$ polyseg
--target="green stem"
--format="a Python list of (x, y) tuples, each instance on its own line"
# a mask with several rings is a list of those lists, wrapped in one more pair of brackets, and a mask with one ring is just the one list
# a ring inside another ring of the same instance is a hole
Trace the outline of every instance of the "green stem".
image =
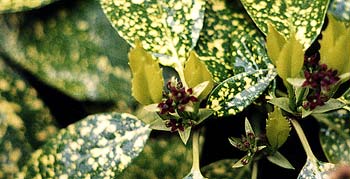
[(302, 105), (302, 101), (306, 90), (306, 88), (302, 88), (297, 100), (297, 106), (301, 106)]
[(291, 120), (290, 120), (293, 126), (296, 131), (299, 138), (305, 151), (307, 156), (312, 162), (316, 162), (317, 160), (317, 159), (314, 155), (309, 144), (305, 135), (302, 128), (298, 122), (298, 121), (293, 119)]
[(289, 105), (290, 109), (294, 112), (296, 111), (296, 107), (295, 94), (292, 86), (288, 84), (285, 84), (285, 85), (287, 89), (289, 100)]
[(251, 179), (257, 179), (258, 173), (258, 162), (254, 162), (253, 166)]
[(192, 146), (193, 158), (192, 171), (200, 171), (200, 167), (199, 154), (199, 144), (200, 130), (198, 129), (194, 130), (193, 131), (192, 142)]

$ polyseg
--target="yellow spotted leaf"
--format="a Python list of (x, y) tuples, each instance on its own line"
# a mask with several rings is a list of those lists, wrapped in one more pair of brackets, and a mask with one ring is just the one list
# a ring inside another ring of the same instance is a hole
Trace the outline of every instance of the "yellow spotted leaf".
[(299, 0), (241, 0), (242, 3), (250, 16), (259, 28), (264, 34), (268, 34), (268, 24), (272, 23), (271, 24), (288, 39), (291, 35), (292, 28), (295, 31), (296, 37), (301, 43), (303, 47), (303, 49), (307, 49), (318, 36), (322, 28), (326, 14), (328, 6), (330, 0), (307, 1)]
[(21, 175), (24, 175), (24, 178), (34, 178), (40, 176), (40, 178), (113, 178), (127, 167), (133, 158), (137, 157), (144, 147), (151, 130), (142, 122), (132, 115), (124, 113), (110, 113), (104, 114), (92, 115), (59, 131), (58, 135), (50, 140), (41, 148), (33, 153), (27, 164), (23, 167)]
[(0, 46), (11, 58), (44, 82), (53, 87), (79, 100), (98, 101), (112, 101), (118, 104), (119, 109), (128, 109), (128, 107), (134, 105), (135, 101), (131, 97), (131, 74), (128, 65), (128, 60), (127, 55), (129, 47), (127, 43), (117, 34), (111, 25), (97, 2), (93, 0), (76, 0), (72, 1), (64, 1), (43, 7), (39, 10), (22, 13), (0, 15)]
[(57, 0), (0, 0), (0, 13), (6, 13), (22, 11), (28, 10), (41, 7), (56, 1)]
[(328, 12), (335, 16), (338, 19), (345, 21), (350, 22), (350, 0), (332, 0), (330, 3), (328, 10)]
[(178, 70), (183, 66), (190, 52), (196, 44), (203, 25), (205, 5), (205, 0), (193, 0), (189, 1), (171, 0), (119, 0), (115, 1), (111, 0), (101, 0), (101, 5), (105, 13), (109, 19), (112, 25), (116, 28), (118, 32), (131, 46), (135, 45), (135, 39), (140, 39), (144, 44), (144, 48), (148, 51), (152, 53), (155, 57), (159, 58), (161, 64), (167, 66), (171, 66)]
[(153, 59), (151, 55), (145, 51), (141, 45), (141, 42), (137, 42), (136, 47), (129, 52), (129, 64), (133, 75), (132, 84), (132, 94), (139, 103), (146, 105), (160, 102), (162, 98), (162, 93), (164, 82), (162, 75), (162, 71), (157, 61)]
[(212, 79), (212, 76), (203, 62), (199, 60), (199, 58), (196, 53), (192, 51), (188, 60), (186, 61), (184, 70), (184, 74), (187, 85), (191, 88), (192, 88), (198, 85), (203, 82), (208, 81), (209, 83), (202, 93), (200, 94), (199, 99), (203, 99), (207, 97), (214, 85), (214, 83)]

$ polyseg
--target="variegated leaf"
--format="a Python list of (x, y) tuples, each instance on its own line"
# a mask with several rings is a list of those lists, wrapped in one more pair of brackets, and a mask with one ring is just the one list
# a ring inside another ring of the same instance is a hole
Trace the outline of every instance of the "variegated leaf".
[(22, 80), (18, 74), (13, 71), (4, 63), (2, 58), (0, 56), (0, 178), (12, 179), (15, 175), (29, 158), (32, 151), (40, 146), (49, 138), (56, 133), (57, 129), (48, 109), (38, 97), (36, 90), (23, 80)]
[(101, 4), (103, 9), (113, 26), (118, 30), (119, 34), (133, 46), (134, 46), (135, 39), (140, 39), (143, 43), (143, 47), (147, 50), (153, 53), (154, 57), (159, 57), (161, 65), (172, 66), (176, 68), (182, 66), (187, 58), (190, 51), (196, 44), (203, 25), (205, 0), (199, 0), (183, 1), (175, 0), (120, 0), (116, 1), (110, 0), (101, 0)]
[(196, 47), (196, 51), (202, 60), (206, 63), (209, 70), (212, 74), (215, 82), (221, 82), (236, 74), (234, 66), (235, 62), (233, 60), (237, 54), (231, 54), (237, 50), (232, 47), (233, 41), (239, 42), (240, 36), (247, 34), (247, 35), (256, 37), (259, 41), (263, 41), (262, 36), (257, 30), (252, 23), (251, 23), (245, 18), (245, 14), (239, 9), (237, 9), (232, 6), (226, 4), (226, 1), (222, 0), (211, 0), (206, 3), (205, 19), (204, 24), (198, 43)]
[(215, 111), (217, 116), (230, 115), (235, 114), (242, 111), (247, 106), (253, 102), (267, 87), (276, 75), (275, 70), (267, 55), (266, 50), (259, 42), (252, 37), (240, 32), (241, 36), (234, 37), (231, 48), (232, 50), (233, 70), (235, 75), (220, 83), (212, 92), (209, 97), (208, 106)]
[(338, 19), (345, 21), (350, 22), (350, 0), (331, 0), (328, 11), (332, 14)]
[(246, 179), (251, 178), (251, 174), (252, 172), (249, 165), (239, 168), (234, 168), (233, 170), (232, 166), (233, 160), (231, 159), (224, 159), (226, 160), (221, 160), (213, 163), (209, 165), (204, 167), (202, 170), (203, 170), (203, 174), (209, 178), (221, 178), (240, 179)]
[(57, 0), (0, 0), (0, 13), (4, 13), (15, 12), (21, 11), (28, 10), (41, 7), (56, 1)]
[(0, 178), (4, 178), (11, 179), (15, 178), (15, 174), (19, 172), (20, 168), (22, 167), (26, 160), (28, 160), (31, 152), (32, 152), (32, 148), (28, 140), (25, 135), (25, 126), (21, 118), (17, 114), (21, 107), (15, 103), (11, 103), (7, 101), (0, 98)]
[(192, 152), (190, 148), (186, 147), (178, 136), (170, 134), (164, 134), (160, 135), (157, 135), (157, 138), (152, 138), (148, 140), (143, 150), (140, 154), (126, 170), (119, 176), (116, 178), (123, 179), (167, 179), (177, 179), (182, 178), (185, 174), (189, 172), (192, 162)]
[(329, 161), (334, 163), (345, 162), (350, 162), (350, 120), (349, 122), (350, 116), (350, 111), (343, 109), (341, 109), (336, 111), (322, 114), (316, 114), (312, 115), (320, 122), (320, 139), (321, 145), (326, 156)]
[(22, 171), (20, 175), (29, 178), (37, 178), (35, 177), (45, 178), (113, 178), (128, 166), (132, 159), (139, 155), (142, 150), (149, 135), (150, 131), (149, 127), (135, 117), (129, 114), (109, 113), (111, 114), (104, 114), (92, 115), (76, 123), (69, 126), (65, 129), (62, 129), (56, 137), (50, 140), (40, 149), (33, 153), (32, 157)]
[(131, 79), (131, 75), (129, 71), (127, 53), (129, 46), (123, 39), (119, 37), (108, 21), (101, 9), (98, 3), (92, 0), (78, 0), (76, 1), (67, 1), (40, 9), (46, 14), (44, 15), (36, 12), (38, 11), (8, 15), (4, 15), (0, 16), (0, 47), (4, 49), (11, 58), (30, 71), (43, 81), (80, 100), (110, 100), (117, 101), (119, 107), (125, 109), (135, 101), (130, 97)]
[(213, 113), (218, 116), (235, 115), (235, 114), (244, 110), (244, 108), (251, 104), (256, 98), (260, 96), (270, 83), (274, 79), (276, 75), (275, 71), (271, 69), (265, 69), (263, 70), (258, 70), (247, 72), (241, 73), (230, 78), (226, 80), (221, 83), (213, 90), (208, 99), (208, 106), (216, 112)]
[(313, 162), (309, 159), (307, 159), (306, 163), (303, 167), (299, 174), (297, 179), (326, 179), (330, 178), (329, 175), (331, 172), (335, 167), (335, 165), (330, 163), (326, 163), (318, 161)]
[(327, 10), (329, 2), (329, 0), (310, 1), (294, 0), (262, 0), (241, 0), (242, 3), (253, 20), (263, 33), (267, 35), (268, 29), (268, 24), (271, 23), (276, 29), (287, 37), (289, 37), (291, 31), (295, 31), (297, 38), (303, 45), (304, 49), (308, 48), (311, 44), (317, 37), (321, 30)]

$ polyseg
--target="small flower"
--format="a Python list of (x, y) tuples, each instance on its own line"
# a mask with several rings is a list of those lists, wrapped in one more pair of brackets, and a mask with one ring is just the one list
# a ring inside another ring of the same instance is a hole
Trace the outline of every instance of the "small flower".
[(159, 103), (158, 106), (161, 109), (160, 114), (162, 114), (175, 113), (175, 109), (176, 110), (183, 112), (185, 111), (187, 106), (192, 106), (191, 102), (196, 102), (199, 100), (194, 96), (192, 95), (193, 91), (191, 87), (187, 89), (183, 86), (182, 82), (176, 80), (178, 79), (175, 78), (171, 78), (169, 82), (167, 83), (167, 87), (168, 91), (163, 94), (163, 98), (162, 102)]
[(320, 64), (320, 58), (319, 53), (316, 53), (310, 57), (305, 57), (304, 62), (304, 74), (305, 80), (302, 87), (310, 87), (310, 92), (306, 99), (308, 100), (302, 106), (306, 109), (310, 109), (312, 110), (318, 106), (324, 105), (326, 101), (331, 97), (327, 95), (330, 90), (332, 85), (336, 84), (340, 79), (336, 70), (328, 69), (327, 64)]

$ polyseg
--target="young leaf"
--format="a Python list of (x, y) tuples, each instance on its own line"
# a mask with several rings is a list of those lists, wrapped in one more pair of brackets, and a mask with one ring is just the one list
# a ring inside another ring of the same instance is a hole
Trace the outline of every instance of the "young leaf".
[(266, 47), (268, 50), (268, 55), (270, 58), (273, 64), (276, 66), (276, 62), (279, 58), (279, 55), (282, 50), (283, 47), (286, 42), (286, 41), (285, 37), (280, 34), (273, 26), (274, 25), (269, 24), (268, 27), (268, 31), (266, 39)]
[[(0, 16), (0, 45), (11, 58), (28, 70), (41, 80), (51, 86), (79, 100), (115, 101), (118, 105), (118, 109), (122, 111), (135, 103), (135, 100), (131, 97), (131, 76), (129, 68), (127, 55), (129, 47), (127, 43), (120, 37), (110, 25), (107, 19), (96, 1), (92, 0), (77, 0), (73, 1), (60, 1), (60, 3), (55, 3), (48, 7), (44, 7), (38, 11), (31, 11), (23, 13), (7, 14)], [(22, 0), (32, 3), (34, 0)]]
[(267, 159), (271, 162), (283, 168), (290, 169), (295, 169), (290, 163), (282, 154), (277, 151), (273, 154), (275, 155), (271, 155), (267, 156)]
[(269, 26), (269, 32), (267, 38), (267, 50), (270, 57), (276, 66), (278, 75), (285, 81), (289, 78), (296, 77), (300, 72), (302, 68), (304, 60), (304, 52), (301, 44), (296, 38), (296, 34), (292, 33), (288, 40), (283, 40), (283, 37), (275, 30), (273, 26)]
[(303, 49), (307, 49), (320, 33), (324, 20), (329, 2), (329, 0), (315, 1), (302, 1), (288, 0), (284, 1), (264, 0), (241, 0), (242, 3), (250, 16), (259, 28), (264, 34), (268, 34), (268, 24), (272, 24), (280, 32), (287, 38), (291, 35), (291, 30), (295, 28), (295, 34), (297, 35), (297, 39), (302, 43)]
[(91, 115), (84, 119), (61, 130), (57, 136), (49, 141), (40, 149), (35, 152), (22, 171), (25, 178), (33, 178), (37, 176), (44, 178), (70, 178), (74, 177), (85, 178), (112, 178), (127, 167), (131, 160), (137, 156), (142, 150), (151, 130), (142, 122), (129, 114), (109, 113), (111, 114), (105, 114)]
[(283, 116), (281, 111), (279, 107), (275, 107), (273, 112), (272, 112), (268, 114), (268, 118), (266, 124), (266, 135), (269, 142), (274, 149), (277, 149), (283, 145), (287, 139), (289, 135), (289, 133), (291, 129), (289, 121)]
[(321, 145), (326, 156), (329, 161), (333, 163), (348, 162), (350, 161), (350, 120), (349, 122), (350, 116), (350, 112), (344, 109), (341, 109), (336, 111), (325, 113), (316, 114), (312, 115), (320, 122), (320, 139)]
[(299, 174), (297, 179), (324, 179), (329, 178), (329, 176), (330, 172), (334, 169), (335, 165), (330, 163), (326, 163), (318, 161), (314, 161), (314, 162), (309, 159), (307, 159), (306, 163), (303, 167)]
[(338, 21), (332, 16), (328, 16), (329, 23), (326, 29), (322, 34), (322, 40), (319, 41), (321, 46), (320, 51), (320, 63), (323, 63), (327, 65), (327, 67), (332, 69), (337, 70), (339, 75), (346, 73), (350, 71), (350, 50), (342, 50), (345, 49), (349, 49), (350, 47), (348, 42), (350, 41), (350, 28), (346, 26), (344, 22)]
[(22, 11), (38, 8), (46, 5), (56, 1), (57, 0), (36, 0), (32, 1), (22, 0), (0, 0), (0, 14), (3, 13), (17, 12)]
[(196, 44), (203, 25), (205, 1), (203, 0), (188, 1), (168, 0), (141, 0), (137, 1), (131, 0), (120, 0), (116, 1), (110, 0), (101, 0), (102, 8), (112, 24), (117, 30), (119, 34), (133, 46), (135, 45), (135, 39), (139, 39), (145, 43), (144, 46), (147, 51), (152, 52), (152, 55), (159, 57), (160, 62), (162, 65), (175, 67), (182, 66), (188, 57), (188, 53), (193, 49)]
[(185, 131), (178, 130), (179, 135), (183, 143), (186, 145), (189, 138), (191, 134), (191, 127), (188, 127), (183, 130)]
[(224, 178), (229, 179), (227, 178), (234, 179), (246, 179), (251, 178), (251, 174), (252, 172), (250, 166), (248, 165), (245, 166), (240, 168), (232, 168), (232, 159), (224, 159), (226, 160), (221, 160), (210, 164), (204, 167), (203, 168), (202, 170), (204, 175), (214, 179), (222, 179)]
[(211, 93), (208, 98), (208, 107), (213, 110), (215, 115), (220, 116), (233, 115), (244, 110), (244, 108), (251, 104), (254, 100), (260, 96), (274, 78), (276, 74), (274, 70), (259, 70), (241, 73), (230, 78), (224, 81), (217, 86)]
[(188, 86), (188, 87), (192, 88), (203, 82), (207, 81), (209, 82), (205, 89), (204, 89), (198, 97), (198, 99), (202, 100), (202, 99), (206, 98), (212, 89), (214, 85), (214, 83), (212, 79), (212, 76), (204, 63), (200, 61), (199, 57), (197, 55), (193, 50), (190, 54), (189, 59), (186, 61), (184, 70), (184, 74), (186, 82)]
[(268, 102), (284, 110), (285, 111), (290, 113), (293, 114), (294, 112), (290, 109), (289, 104), (289, 99), (286, 97), (281, 97), (279, 98), (273, 98), (270, 100)]
[(155, 103), (159, 103), (162, 99), (162, 94), (164, 82), (161, 69), (157, 61), (153, 59), (151, 55), (146, 52), (143, 48), (141, 42), (136, 42), (136, 47), (129, 52), (129, 64), (133, 75), (132, 84), (132, 94), (138, 102), (144, 105), (147, 105)]

